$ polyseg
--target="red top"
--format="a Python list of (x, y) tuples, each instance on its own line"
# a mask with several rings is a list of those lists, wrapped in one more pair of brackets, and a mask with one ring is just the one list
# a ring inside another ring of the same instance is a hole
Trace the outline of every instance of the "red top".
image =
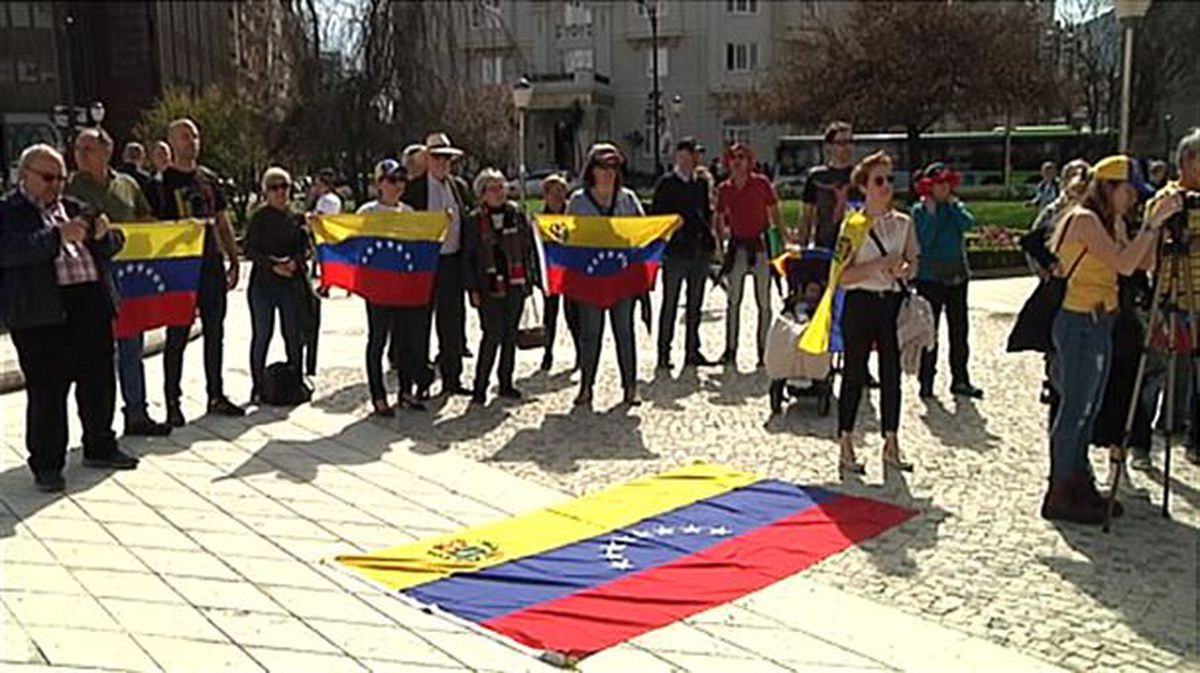
[(767, 210), (777, 203), (777, 197), (771, 182), (763, 174), (751, 173), (742, 187), (736, 186), (732, 177), (722, 182), (718, 187), (717, 202), (717, 211), (725, 213), (727, 225), (735, 239), (752, 239), (761, 236), (765, 231), (769, 222)]

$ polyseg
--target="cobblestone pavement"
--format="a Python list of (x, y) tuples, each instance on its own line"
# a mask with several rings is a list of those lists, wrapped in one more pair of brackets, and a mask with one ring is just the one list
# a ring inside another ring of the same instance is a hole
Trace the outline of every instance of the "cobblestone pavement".
[[(914, 381), (906, 380), (902, 441), (917, 470), (903, 480), (881, 480), (874, 394), (865, 400), (861, 425), (869, 475), (859, 483), (837, 480), (832, 418), (820, 418), (808, 400), (769, 420), (764, 377), (753, 370), (753, 349), (744, 346), (738, 370), (653, 372), (654, 341), (638, 327), (643, 406), (621, 410), (614, 352), (606, 342), (594, 413), (571, 409), (577, 379), (566, 370), (573, 356), (566, 333), (560, 335), (558, 362), (549, 376), (536, 371), (541, 353), (519, 355), (518, 383), (530, 400), (469, 409), (464, 399), (437, 400), (428, 414), (406, 413), (387, 423), (366, 419), (367, 394), (360, 363), (364, 321), (361, 301), (342, 298), (325, 304), (323, 365), (314, 402), (291, 412), (260, 410), (244, 420), (201, 418), (168, 440), (127, 442), (147, 459), (138, 471), (111, 476), (71, 467), (67, 498), (33, 494), (22, 462), (20, 394), (1, 397), (6, 447), (0, 453), (0, 588), (3, 661), (72, 665), (105, 670), (546, 670), (528, 658), (386, 597), (310, 561), (338, 552), (373, 549), (495, 518), (704, 457), (767, 476), (829, 486), (914, 507), (919, 517), (747, 599), (656, 632), (587, 660), (584, 671), (702, 670), (1027, 670), (1034, 661), (1003, 658), (1012, 651), (1075, 670), (1200, 670), (1197, 648), (1197, 536), (1200, 472), (1176, 455), (1172, 520), (1161, 519), (1148, 501), (1127, 498), (1128, 513), (1108, 536), (1089, 528), (1050, 525), (1036, 517), (1045, 469), (1044, 408), (1037, 403), (1040, 361), (1002, 353), (1003, 336), (1029, 281), (979, 281), (973, 288), (973, 374), (988, 396), (978, 403), (955, 402), (941, 386), (938, 403), (917, 402)], [(246, 308), (241, 294), (231, 302), (227, 351), (231, 396), (245, 395)], [(723, 337), (724, 294), (710, 292), (702, 329), (707, 353), (716, 355)], [(198, 346), (189, 347), (186, 390), (202, 390)], [(148, 365), (151, 392), (161, 390), (159, 359)], [(1135, 485), (1155, 488), (1159, 473), (1134, 474)], [(952, 663), (954, 647), (973, 652), (972, 665)], [(752, 300), (742, 320), (747, 341), (755, 318)], [(199, 415), (202, 401), (191, 399), (184, 411)]]

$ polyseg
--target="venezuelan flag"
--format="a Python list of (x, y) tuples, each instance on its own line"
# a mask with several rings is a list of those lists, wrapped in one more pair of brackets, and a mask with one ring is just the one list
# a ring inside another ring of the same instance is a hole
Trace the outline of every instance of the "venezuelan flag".
[(756, 591), (909, 519), (915, 512), (881, 502), (769, 479), (711, 464), (700, 463), (624, 484), (558, 505), (497, 522), (365, 555), (339, 556), (336, 561), (383, 587), (498, 632), (529, 647), (575, 657), (584, 656)]
[(541, 241), (546, 272), (547, 293), (558, 294), (595, 306), (608, 307), (623, 299), (638, 296), (652, 290), (667, 240), (682, 223), (678, 215), (639, 217), (620, 217), (553, 215), (537, 215), (537, 232)]
[(359, 295), (371, 302), (391, 306), (423, 306), (429, 303), (438, 265), (441, 242), (448, 226), (448, 216), (442, 212), (376, 212), (378, 213), (326, 215), (318, 217), (314, 228), (322, 285), (340, 287)]
[(844, 294), (840, 287), (842, 273), (863, 243), (870, 229), (870, 219), (860, 210), (850, 210), (844, 218), (834, 251), (827, 284), (823, 296), (811, 321), (800, 338), (797, 345), (799, 349), (812, 354), (822, 354), (835, 350), (832, 335), (836, 329), (840, 330), (836, 324)]
[(125, 234), (125, 246), (113, 259), (113, 271), (121, 298), (113, 331), (117, 338), (131, 337), (150, 329), (165, 326), (186, 326), (193, 323), (198, 290), (205, 232), (204, 222), (194, 220), (113, 224)]

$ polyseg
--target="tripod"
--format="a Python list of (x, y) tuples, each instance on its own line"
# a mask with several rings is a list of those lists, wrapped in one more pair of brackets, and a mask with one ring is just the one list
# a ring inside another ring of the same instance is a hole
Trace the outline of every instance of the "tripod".
[[(1180, 231), (1167, 238), (1169, 227), (1162, 227), (1156, 247), (1157, 253), (1155, 272), (1151, 286), (1150, 313), (1131, 398), (1124, 425), (1121, 446), (1110, 454), (1111, 472), (1111, 486), (1102, 530), (1108, 533), (1129, 444), (1131, 440), (1137, 407), (1140, 403), (1148, 357), (1155, 346), (1154, 337), (1166, 330), (1165, 345), (1159, 350), (1167, 355), (1165, 399), (1165, 418), (1163, 495), (1161, 511), (1163, 518), (1169, 518), (1170, 477), (1175, 404), (1176, 366), (1181, 354), (1190, 360), (1194, 351), (1198, 333), (1196, 296), (1187, 236)], [(1186, 348), (1177, 339), (1180, 315), (1186, 315), (1189, 336)]]

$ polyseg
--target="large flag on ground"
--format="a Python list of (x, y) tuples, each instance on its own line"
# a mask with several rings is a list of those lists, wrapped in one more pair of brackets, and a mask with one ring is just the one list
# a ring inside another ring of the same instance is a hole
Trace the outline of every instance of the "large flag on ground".
[(537, 215), (537, 233), (542, 246), (547, 292), (600, 307), (610, 306), (623, 299), (639, 296), (653, 289), (654, 281), (668, 239), (681, 224), (679, 215), (613, 217), (612, 216)]
[(114, 325), (114, 333), (117, 338), (131, 337), (147, 330), (165, 326), (188, 326), (194, 319), (199, 283), (205, 231), (204, 223), (195, 219), (161, 222), (114, 223), (125, 234), (125, 246), (113, 259), (113, 271), (121, 299)]
[(448, 226), (448, 215), (443, 212), (376, 212), (374, 213), (326, 215), (318, 217), (314, 229), (322, 285), (341, 287), (374, 303), (391, 306), (421, 306), (429, 304), (436, 274), (441, 244)]
[(584, 656), (763, 588), (912, 517), (915, 512), (878, 501), (767, 479), (715, 465), (701, 463), (626, 483), (546, 509), (369, 554), (338, 556), (336, 561), (391, 591), (491, 629), (530, 647), (575, 657)]

